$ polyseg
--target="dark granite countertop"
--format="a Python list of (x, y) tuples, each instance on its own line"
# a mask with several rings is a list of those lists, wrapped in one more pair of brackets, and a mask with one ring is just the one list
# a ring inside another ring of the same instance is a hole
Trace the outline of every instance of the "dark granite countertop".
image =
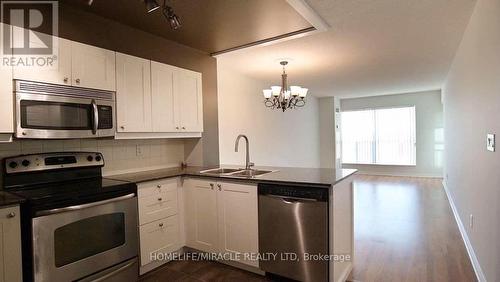
[(4, 191), (0, 191), (0, 207), (2, 207), (20, 204), (26, 200), (22, 198), (8, 192)]
[[(215, 167), (207, 167), (191, 166), (183, 169), (179, 167), (175, 168), (170, 168), (139, 172), (105, 176), (108, 178), (133, 182), (138, 183), (166, 178), (182, 176), (188, 176), (215, 179), (223, 179), (240, 182), (263, 183), (289, 184), (294, 185), (316, 186), (328, 188), (358, 171), (353, 169), (345, 169), (337, 170), (333, 169), (311, 168), (272, 167), (256, 167), (256, 169), (272, 170), (274, 172), (251, 178), (238, 177), (229, 175), (206, 175), (199, 172), (205, 170)], [(223, 165), (220, 167), (231, 168), (241, 168), (238, 166), (227, 166)]]

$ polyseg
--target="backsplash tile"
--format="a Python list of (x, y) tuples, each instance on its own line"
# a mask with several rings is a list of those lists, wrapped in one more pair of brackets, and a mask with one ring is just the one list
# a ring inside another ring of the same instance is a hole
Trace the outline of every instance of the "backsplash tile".
[[(27, 154), (47, 152), (78, 151), (101, 152), (105, 160), (104, 174), (108, 175), (116, 173), (145, 170), (158, 168), (179, 166), (184, 160), (184, 141), (177, 139), (132, 140), (104, 140), (82, 139), (77, 139), (73, 140), (16, 140), (11, 143), (0, 143), (0, 158), (4, 158), (21, 154)], [(142, 154), (137, 157), (137, 147), (139, 144)]]

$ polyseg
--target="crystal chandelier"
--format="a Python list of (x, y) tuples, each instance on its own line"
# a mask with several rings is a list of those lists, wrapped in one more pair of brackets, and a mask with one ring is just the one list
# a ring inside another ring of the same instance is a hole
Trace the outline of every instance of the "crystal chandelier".
[(285, 66), (289, 63), (286, 61), (282, 61), (279, 63), (283, 66), (282, 81), (281, 86), (272, 86), (271, 89), (264, 89), (263, 93), (265, 100), (264, 102), (266, 107), (269, 107), (273, 109), (280, 109), (284, 112), (288, 109), (293, 109), (297, 107), (303, 107), (305, 104), (305, 100), (308, 90), (307, 88), (303, 88), (299, 86), (290, 86), (290, 89), (288, 89), (287, 80), (287, 75), (285, 70)]

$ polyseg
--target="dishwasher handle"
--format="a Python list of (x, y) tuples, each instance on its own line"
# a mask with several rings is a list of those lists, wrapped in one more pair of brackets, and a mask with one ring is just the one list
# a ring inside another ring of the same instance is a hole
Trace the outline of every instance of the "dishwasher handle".
[(265, 196), (278, 199), (279, 199), (288, 204), (303, 203), (318, 202), (318, 200), (317, 199), (305, 198), (294, 197), (275, 195), (269, 194), (265, 194), (261, 196)]

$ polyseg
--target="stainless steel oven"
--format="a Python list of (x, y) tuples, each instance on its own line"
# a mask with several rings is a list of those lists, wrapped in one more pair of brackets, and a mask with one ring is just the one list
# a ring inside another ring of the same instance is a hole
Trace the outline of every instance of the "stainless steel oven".
[(90, 138), (115, 136), (115, 92), (68, 86), (50, 84), (19, 80), (15, 80), (16, 114), (16, 130), (15, 137), (20, 138), (43, 139)]
[(137, 255), (138, 251), (137, 232), (137, 200), (134, 193), (102, 201), (48, 210), (40, 210), (32, 220), (33, 243), (33, 271), (34, 281), (136, 281), (138, 273)]

